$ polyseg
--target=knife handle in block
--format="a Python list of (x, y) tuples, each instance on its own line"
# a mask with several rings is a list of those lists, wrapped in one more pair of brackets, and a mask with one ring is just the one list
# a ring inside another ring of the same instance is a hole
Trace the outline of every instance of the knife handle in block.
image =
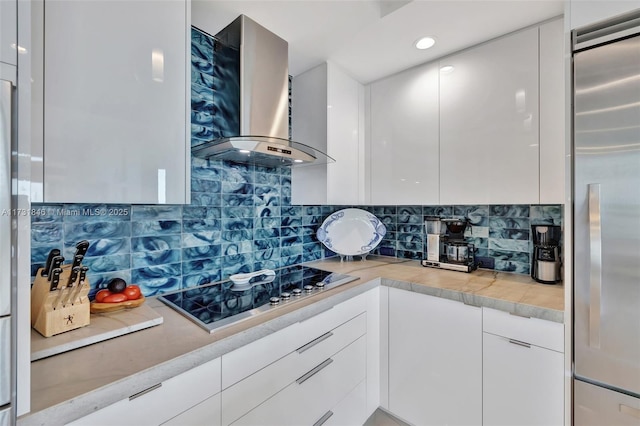
[[(87, 280), (79, 291), (77, 298), (78, 303), (68, 303), (64, 306), (60, 306), (59, 296), (67, 297), (69, 292), (73, 292), (75, 301), (75, 289), (64, 286), (54, 291), (50, 291), (51, 283), (47, 278), (37, 275), (31, 290), (31, 323), (34, 329), (44, 336), (48, 337), (88, 325), (90, 321), (90, 304), (88, 299), (89, 287)], [(58, 280), (64, 283), (68, 282), (72, 270), (66, 266), (58, 276)]]

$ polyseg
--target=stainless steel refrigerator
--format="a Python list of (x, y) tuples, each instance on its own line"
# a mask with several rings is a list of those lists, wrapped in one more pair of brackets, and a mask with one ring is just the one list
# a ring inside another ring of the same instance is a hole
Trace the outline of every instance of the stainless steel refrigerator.
[(12, 311), (16, 276), (15, 271), (15, 234), (12, 223), (17, 213), (13, 208), (12, 183), (12, 152), (15, 152), (14, 139), (14, 106), (13, 102), (15, 86), (5, 69), (0, 66), (0, 426), (10, 425), (15, 423), (15, 361), (14, 357), (15, 349), (15, 325), (12, 321)]
[(574, 334), (574, 425), (589, 426), (640, 425), (640, 13), (573, 32), (574, 122)]

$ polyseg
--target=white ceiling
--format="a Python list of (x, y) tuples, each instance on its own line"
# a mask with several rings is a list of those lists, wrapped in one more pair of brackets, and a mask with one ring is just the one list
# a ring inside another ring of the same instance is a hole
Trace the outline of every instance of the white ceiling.
[[(367, 83), (397, 72), (521, 28), (563, 14), (564, 0), (308, 0), (192, 0), (192, 25), (214, 35), (241, 14), (246, 15), (289, 42), (289, 71), (293, 76), (303, 72), (326, 60), (334, 62), (362, 83)], [(421, 52), (413, 47), (415, 40), (426, 35), (434, 36), (437, 42), (433, 48)]]

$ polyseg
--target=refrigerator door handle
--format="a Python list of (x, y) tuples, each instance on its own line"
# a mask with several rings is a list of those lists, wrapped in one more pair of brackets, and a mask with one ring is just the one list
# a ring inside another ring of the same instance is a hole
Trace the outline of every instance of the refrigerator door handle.
[(12, 123), (12, 106), (13, 86), (11, 81), (5, 80), (0, 80), (0, 316), (9, 315), (11, 311), (11, 248), (12, 240), (11, 231), (12, 201), (11, 175)]
[(602, 277), (602, 248), (600, 190), (600, 183), (593, 183), (588, 185), (588, 206), (589, 228), (590, 266), (590, 276), (589, 324), (589, 346), (596, 348), (600, 348), (600, 329), (601, 307)]
[(619, 404), (619, 411), (624, 414), (632, 416), (640, 419), (640, 409), (635, 408), (624, 404)]

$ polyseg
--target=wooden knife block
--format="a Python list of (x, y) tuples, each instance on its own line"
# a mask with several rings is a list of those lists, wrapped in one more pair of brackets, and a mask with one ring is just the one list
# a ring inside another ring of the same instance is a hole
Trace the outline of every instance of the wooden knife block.
[[(63, 270), (60, 276), (60, 283), (55, 291), (50, 291), (50, 283), (46, 277), (41, 276), (42, 268), (38, 269), (31, 291), (31, 321), (32, 327), (44, 336), (48, 337), (85, 326), (90, 324), (90, 302), (88, 296), (90, 288), (89, 282), (86, 278), (82, 287), (78, 289), (78, 279), (72, 288), (66, 287), (71, 271), (71, 264), (61, 266)], [(67, 301), (63, 306), (62, 301)]]

